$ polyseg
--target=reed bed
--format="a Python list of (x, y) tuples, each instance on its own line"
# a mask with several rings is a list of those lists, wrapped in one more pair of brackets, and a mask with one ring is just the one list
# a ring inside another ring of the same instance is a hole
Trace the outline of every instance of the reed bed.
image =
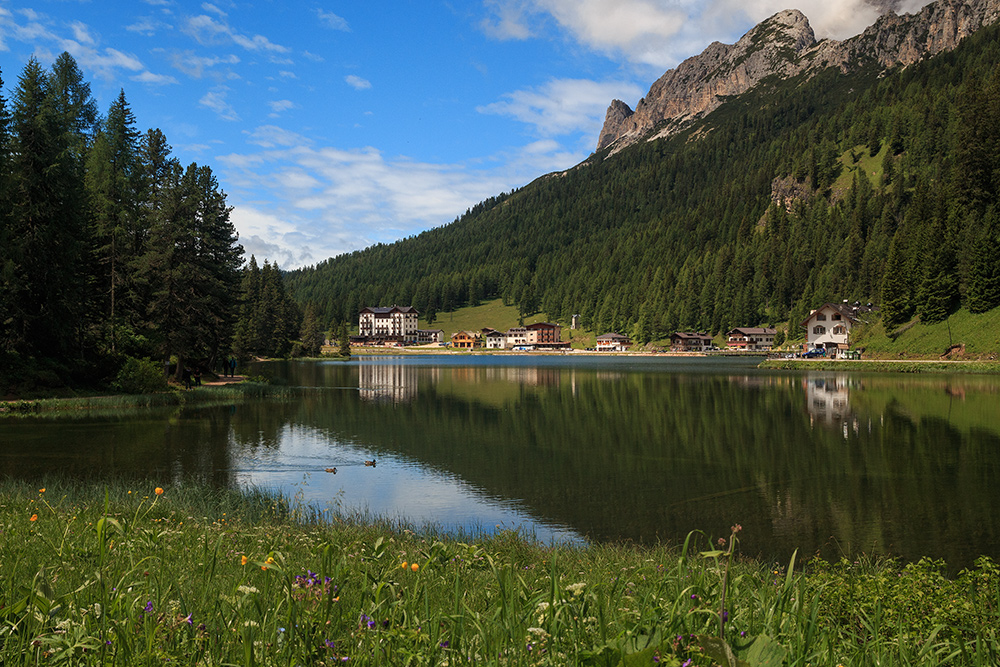
[(329, 508), (305, 507), (262, 489), (222, 490), (189, 484), (140, 487), (129, 481), (95, 484), (58, 480), (35, 486), (0, 480), (0, 665), (334, 665), (726, 665), (1000, 665), (1000, 571), (989, 559), (951, 579), (944, 577), (942, 564), (929, 561), (906, 565), (885, 561), (771, 565), (739, 557), (739, 530), (715, 540), (693, 533), (684, 545), (649, 547), (619, 544), (580, 546), (538, 544), (513, 531), (459, 539), (417, 531), (389, 522), (346, 516)]

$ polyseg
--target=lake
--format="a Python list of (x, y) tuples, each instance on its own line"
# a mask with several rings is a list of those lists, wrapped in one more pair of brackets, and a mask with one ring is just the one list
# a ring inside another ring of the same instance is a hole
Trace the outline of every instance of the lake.
[(718, 537), (740, 522), (742, 552), (785, 561), (793, 551), (833, 558), (869, 553), (945, 559), (953, 569), (968, 565), (981, 553), (1000, 559), (1000, 401), (1000, 377), (760, 371), (756, 359), (562, 356), (383, 356), (324, 362), (271, 362), (251, 369), (279, 384), (303, 388), (292, 398), (258, 400), (232, 405), (0, 420), (0, 473), (35, 480), (54, 470), (81, 477), (123, 476), (162, 486), (191, 479), (216, 485), (276, 487), (290, 496), (322, 508), (361, 511), (452, 531), (516, 529), (545, 541), (680, 541), (692, 529)]

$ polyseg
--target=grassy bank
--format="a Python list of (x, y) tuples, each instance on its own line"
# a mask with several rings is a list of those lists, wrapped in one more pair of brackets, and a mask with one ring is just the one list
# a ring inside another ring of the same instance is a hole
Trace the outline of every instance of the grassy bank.
[(971, 374), (1000, 374), (1000, 362), (990, 361), (944, 362), (939, 361), (843, 360), (815, 359), (776, 359), (763, 361), (759, 367), (763, 369), (782, 370), (798, 370), (856, 372), (950, 374), (956, 373)]
[(165, 407), (191, 405), (227, 404), (248, 399), (277, 398), (295, 394), (294, 388), (276, 386), (257, 382), (242, 382), (224, 386), (198, 387), (188, 390), (177, 389), (160, 393), (134, 395), (122, 394), (68, 398), (53, 398), (0, 401), (0, 418), (22, 416), (48, 412), (62, 412), (85, 411), (95, 413), (127, 409)]
[(989, 561), (951, 581), (943, 577), (937, 564), (925, 562), (902, 567), (889, 563), (812, 564), (804, 571), (728, 557), (732, 535), (721, 544), (692, 536), (685, 548), (603, 545), (584, 548), (539, 546), (508, 532), (471, 541), (418, 535), (397, 526), (350, 519), (295, 506), (269, 494), (168, 486), (163, 492), (115, 483), (109, 488), (55, 481), (40, 489), (9, 481), (0, 484), (0, 664), (201, 665), (325, 665), (346, 663), (369, 665), (738, 665), (737, 657), (750, 665), (998, 664), (1000, 571)]

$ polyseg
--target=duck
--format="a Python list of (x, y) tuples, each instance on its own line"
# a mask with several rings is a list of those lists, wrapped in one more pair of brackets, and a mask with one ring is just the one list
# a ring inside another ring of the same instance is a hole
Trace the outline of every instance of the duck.
[(325, 472), (335, 474), (337, 473), (337, 468), (335, 467), (331, 467), (333, 468), (327, 468), (326, 467)]
[(375, 467), (376, 465), (376, 460), (372, 459), (374, 460), (365, 460), (364, 462), (365, 466), (371, 467)]

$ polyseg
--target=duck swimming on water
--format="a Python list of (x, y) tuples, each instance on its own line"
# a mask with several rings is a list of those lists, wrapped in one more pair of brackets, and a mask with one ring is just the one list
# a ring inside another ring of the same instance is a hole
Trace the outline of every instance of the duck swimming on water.
[(376, 460), (372, 459), (374, 460), (365, 460), (364, 465), (370, 467), (375, 467), (376, 465)]
[(327, 468), (326, 467), (325, 472), (335, 474), (337, 473), (337, 468), (335, 467), (331, 467), (333, 468)]

